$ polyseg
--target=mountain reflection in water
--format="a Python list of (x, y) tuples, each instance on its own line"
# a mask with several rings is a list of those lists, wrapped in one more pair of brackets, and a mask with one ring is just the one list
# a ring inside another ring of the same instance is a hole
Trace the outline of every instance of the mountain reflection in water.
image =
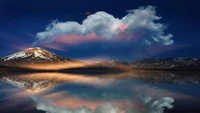
[(1, 75), (0, 89), (2, 89), (0, 92), (0, 103), (4, 104), (0, 107), (0, 111), (7, 112), (12, 112), (13, 108), (17, 112), (31, 112), (64, 113), (153, 113), (176, 112), (175, 110), (182, 111), (183, 109), (194, 110), (199, 110), (198, 105), (200, 105), (200, 78), (198, 73), (194, 73), (190, 72), (186, 73), (176, 72), (137, 72), (133, 73), (108, 74), (104, 75), (85, 75), (81, 74), (77, 75), (73, 74), (57, 73), (39, 73), (9, 74), (9, 73)]

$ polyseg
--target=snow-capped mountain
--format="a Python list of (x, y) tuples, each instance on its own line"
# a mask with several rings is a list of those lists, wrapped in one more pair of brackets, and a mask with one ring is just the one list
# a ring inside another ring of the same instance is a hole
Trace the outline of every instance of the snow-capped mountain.
[(33, 63), (40, 62), (38, 63), (46, 62), (50, 62), (48, 63), (55, 62), (60, 62), (67, 61), (71, 61), (70, 59), (64, 58), (57, 55), (44, 49), (37, 47), (35, 48), (29, 48), (24, 50), (10, 55), (5, 57), (1, 58), (1, 61), (6, 62), (12, 62), (19, 61), (23, 63), (23, 62), (30, 63), (30, 62)]

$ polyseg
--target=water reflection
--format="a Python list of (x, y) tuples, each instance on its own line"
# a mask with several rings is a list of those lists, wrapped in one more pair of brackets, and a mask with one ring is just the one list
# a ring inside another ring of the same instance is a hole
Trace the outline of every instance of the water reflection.
[(106, 85), (108, 81), (109, 80), (98, 79), (100, 78), (90, 76), (89, 78), (87, 75), (76, 75), (72, 74), (54, 73), (29, 73), (27, 74), (17, 74), (13, 75), (8, 74), (8, 75), (2, 77), (1, 80), (8, 83), (13, 85), (19, 88), (25, 89), (26, 91), (35, 92), (41, 92), (52, 88), (60, 84), (65, 83), (71, 82), (84, 83), (100, 85)]
[[(42, 112), (38, 110), (50, 113), (163, 113), (167, 109), (181, 109), (181, 107), (186, 106), (189, 108), (192, 106), (198, 106), (200, 103), (200, 91), (197, 89), (200, 89), (198, 73), (191, 73), (188, 77), (188, 73), (166, 72), (138, 72), (136, 73), (131, 73), (111, 74), (94, 76), (81, 74), (77, 75), (73, 74), (55, 73), (41, 73), (11, 74), (7, 74), (1, 75), (1, 80), (0, 85), (2, 90), (0, 93), (1, 97), (0, 102), (5, 104), (0, 107), (0, 111), (9, 111), (9, 108), (21, 108), (23, 105), (23, 112), (29, 112), (35, 108), (39, 111), (33, 111), (36, 112)], [(187, 101), (187, 103), (182, 104), (183, 101)]]

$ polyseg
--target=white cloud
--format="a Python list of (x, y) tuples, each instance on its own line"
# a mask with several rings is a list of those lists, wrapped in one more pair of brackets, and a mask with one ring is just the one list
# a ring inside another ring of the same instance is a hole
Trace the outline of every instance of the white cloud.
[[(166, 25), (155, 21), (157, 21), (161, 19), (162, 18), (156, 15), (155, 7), (151, 6), (146, 6), (148, 7), (140, 7), (139, 9), (129, 10), (127, 15), (120, 19), (119, 18), (115, 18), (114, 16), (103, 11), (100, 11), (90, 15), (80, 24), (74, 21), (68, 21), (64, 22), (54, 21), (46, 27), (46, 30), (42, 32), (38, 32), (36, 35), (38, 39), (34, 43), (33, 41), (33, 45), (36, 45), (41, 42), (44, 43), (53, 42), (51, 41), (55, 40), (56, 36), (59, 36), (69, 34), (76, 34), (81, 36), (85, 36), (90, 34), (92, 32), (96, 33), (98, 37), (102, 37), (105, 39), (109, 39), (114, 40), (118, 35), (127, 34), (141, 34), (140, 38), (142, 38), (143, 42), (148, 45), (156, 43), (156, 44), (169, 45), (173, 44), (175, 42), (172, 40), (173, 36), (172, 34), (166, 34), (164, 30), (168, 27)], [(128, 29), (127, 27), (123, 33), (123, 30), (115, 27), (121, 24), (124, 25), (128, 25)], [(133, 35), (125, 35), (125, 40), (129, 39), (134, 38)]]
[[(91, 111), (91, 109), (87, 107), (80, 107), (76, 109), (73, 109), (56, 106), (54, 103), (48, 100), (43, 100), (35, 96), (32, 97), (32, 98), (36, 103), (36, 109), (39, 110), (45, 111), (47, 113), (121, 113), (121, 110), (118, 108), (110, 104), (105, 104), (101, 106), (99, 106), (93, 111)], [(143, 97), (139, 98), (141, 102), (142, 103), (144, 108), (142, 109), (134, 109), (134, 108), (130, 106), (130, 109), (126, 109), (125, 112), (126, 113), (164, 113), (165, 108), (169, 109), (173, 108), (172, 102), (173, 104), (174, 100), (174, 99), (170, 97), (163, 97), (158, 99), (154, 99), (150, 97), (141, 96)]]

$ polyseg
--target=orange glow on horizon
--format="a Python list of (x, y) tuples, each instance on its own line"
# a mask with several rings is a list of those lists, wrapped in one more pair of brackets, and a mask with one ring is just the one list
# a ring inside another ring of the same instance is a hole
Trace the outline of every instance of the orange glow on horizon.
[(57, 70), (64, 69), (75, 68), (86, 67), (89, 65), (86, 63), (79, 62), (73, 61), (75, 62), (71, 61), (73, 62), (66, 62), (62, 63), (64, 62), (56, 63), (51, 63), (53, 64), (49, 63), (45, 63), (41, 64), (43, 63), (28, 64), (22, 64), (16, 66), (18, 67), (27, 68), (31, 69), (42, 70)]

